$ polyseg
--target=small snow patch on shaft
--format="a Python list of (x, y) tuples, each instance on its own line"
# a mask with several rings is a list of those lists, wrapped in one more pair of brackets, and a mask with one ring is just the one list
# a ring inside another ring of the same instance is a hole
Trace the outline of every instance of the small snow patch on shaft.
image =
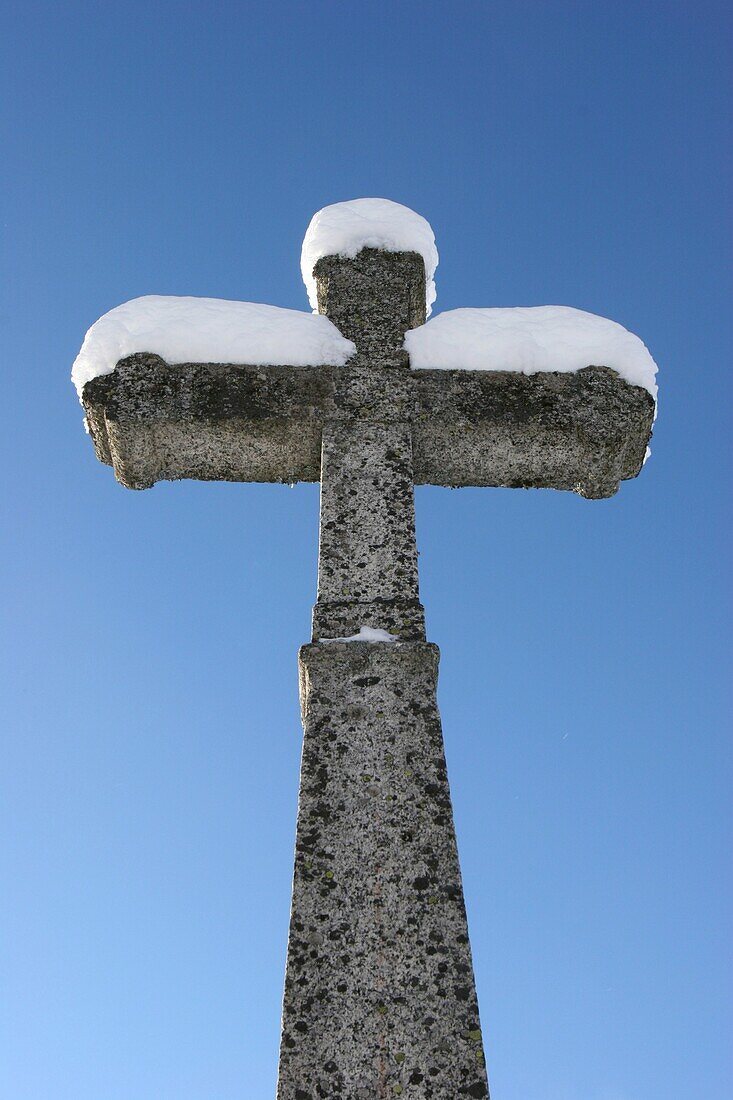
[(385, 630), (362, 625), (358, 634), (349, 637), (331, 638), (321, 638), (319, 641), (323, 643), (332, 643), (339, 642), (343, 643), (360, 642), (367, 642), (371, 643), (380, 642), (395, 642), (399, 639)]

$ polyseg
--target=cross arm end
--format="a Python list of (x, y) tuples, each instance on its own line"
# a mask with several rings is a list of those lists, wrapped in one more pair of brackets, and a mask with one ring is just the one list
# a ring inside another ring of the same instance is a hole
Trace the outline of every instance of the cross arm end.
[(590, 500), (614, 496), (621, 481), (639, 475), (653, 426), (655, 402), (647, 390), (628, 384), (612, 369), (592, 365), (574, 373), (544, 372), (531, 375), (501, 371), (415, 370), (415, 408), (413, 441), (416, 482), (450, 486), (487, 486), (573, 490)]
[(277, 482), (318, 481), (320, 474), (321, 424), (333, 388), (331, 367), (251, 366), (236, 364), (193, 363), (170, 365), (156, 355), (141, 352), (120, 361), (113, 372), (86, 383), (81, 398), (98, 460), (113, 467), (117, 480), (126, 488), (145, 489), (159, 481), (184, 479)]

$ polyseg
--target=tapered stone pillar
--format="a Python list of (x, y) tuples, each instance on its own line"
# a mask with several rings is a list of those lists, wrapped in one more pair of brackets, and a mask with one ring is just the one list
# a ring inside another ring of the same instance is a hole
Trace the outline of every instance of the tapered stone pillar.
[(284, 1001), (278, 1100), (375, 1100), (402, 1095), (433, 1100), (488, 1097), (482, 1042), (439, 714), (436, 702), (438, 647), (424, 642), (344, 643), (319, 642), (300, 649), (301, 700), (304, 735), (293, 896)]

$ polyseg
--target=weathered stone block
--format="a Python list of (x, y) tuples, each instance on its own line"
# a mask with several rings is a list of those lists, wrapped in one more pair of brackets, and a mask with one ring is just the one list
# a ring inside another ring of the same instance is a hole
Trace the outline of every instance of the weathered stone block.
[(574, 373), (521, 374), (473, 371), (409, 371), (405, 358), (374, 364), (371, 373), (358, 364), (341, 368), (201, 364), (167, 365), (156, 356), (136, 355), (122, 361), (113, 373), (87, 383), (82, 398), (98, 458), (114, 467), (117, 479), (128, 488), (147, 488), (159, 480), (180, 479), (294, 482), (320, 480), (322, 427), (330, 420), (411, 423), (415, 483), (454, 486), (543, 487), (576, 491), (587, 497), (613, 496), (621, 480), (635, 477), (641, 468), (653, 421), (654, 401), (646, 390), (630, 385), (606, 367), (590, 367)]
[(545, 372), (529, 375), (511, 372), (422, 370), (414, 372), (413, 446), (416, 483), (456, 486), (484, 486), (572, 490), (588, 498), (608, 497), (616, 493), (621, 480), (636, 477), (641, 468), (654, 417), (654, 400), (646, 389), (630, 385), (607, 367), (592, 366), (570, 373)]
[(406, 637), (424, 638), (424, 617), (419, 603), (417, 554), (415, 536), (411, 436), (409, 423), (378, 423), (362, 420), (327, 422), (323, 435), (321, 508), (319, 544), (318, 598), (314, 616), (314, 638), (351, 636), (363, 625), (375, 626)]
[(435, 696), (439, 650), (428, 643), (320, 643), (302, 647), (300, 661), (304, 736), (293, 895), (284, 1004), (278, 1100), (375, 1100), (398, 1095), (435, 1100), (488, 1097), (486, 1072), (440, 721)]
[(412, 252), (392, 253), (365, 247), (352, 259), (332, 255), (319, 259), (314, 268), (318, 291), (318, 312), (327, 316), (347, 338), (353, 340), (361, 354), (383, 359), (392, 355), (401, 357), (404, 332), (424, 324), (426, 318), (425, 275), (424, 261), (419, 254)]

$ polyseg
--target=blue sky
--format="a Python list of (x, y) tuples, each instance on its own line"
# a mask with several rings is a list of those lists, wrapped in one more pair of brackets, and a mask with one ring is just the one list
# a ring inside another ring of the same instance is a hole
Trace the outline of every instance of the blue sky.
[(366, 195), (389, 196), (431, 220), (441, 255), (437, 307), (565, 303), (615, 318), (643, 338), (661, 366), (661, 400), (651, 462), (608, 503), (548, 492), (418, 489), (418, 532), (429, 635), (442, 649), (440, 693), (493, 1100), (727, 1100), (733, 1089), (725, 1038), (731, 1019), (729, 947), (730, 729), (727, 538), (730, 515), (730, 300), (726, 56), (731, 21), (722, 3), (534, 1), (80, 4), (7, 7), (0, 50), (3, 114), (2, 443), (7, 517), (3, 539), (2, 1004), (0, 1096), (13, 1100), (227, 1100), (274, 1096), (300, 749), (295, 648), (308, 637), (316, 570), (317, 488), (180, 483), (137, 494), (123, 490), (94, 458), (67, 374), (87, 327), (111, 306), (144, 293), (211, 295), (308, 309), (297, 258), (310, 215), (326, 203)]

